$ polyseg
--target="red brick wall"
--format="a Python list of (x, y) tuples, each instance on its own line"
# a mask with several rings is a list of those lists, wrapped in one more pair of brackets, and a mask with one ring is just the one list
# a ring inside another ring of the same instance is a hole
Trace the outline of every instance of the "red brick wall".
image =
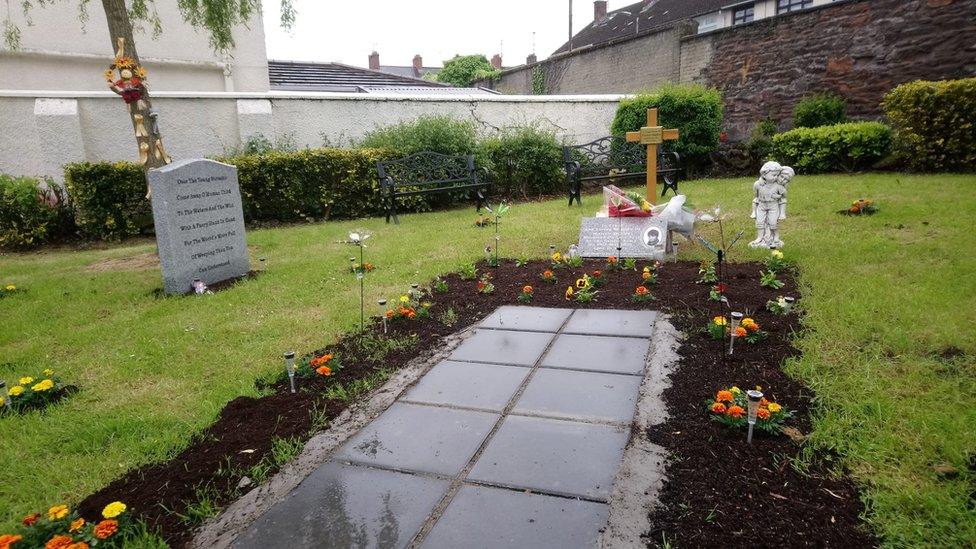
[(879, 104), (886, 92), (900, 83), (918, 79), (936, 80), (976, 75), (976, 0), (861, 0), (844, 2), (803, 13), (757, 21), (750, 25), (686, 40), (712, 40), (712, 56), (697, 80), (717, 87), (724, 93), (726, 130), (733, 139), (746, 139), (756, 122), (768, 116), (778, 121), (782, 130), (792, 126), (792, 110), (797, 101), (809, 93), (832, 90), (847, 99), (849, 115), (856, 118), (878, 118), (882, 113)]

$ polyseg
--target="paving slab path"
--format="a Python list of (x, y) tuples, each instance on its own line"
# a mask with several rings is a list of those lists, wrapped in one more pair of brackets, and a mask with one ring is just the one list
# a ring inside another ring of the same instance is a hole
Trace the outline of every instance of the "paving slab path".
[[(382, 414), (349, 439), (293, 491), (253, 522), (232, 544), (236, 548), (303, 547), (542, 547), (565, 548), (598, 546), (608, 523), (612, 491), (629, 441), (640, 389), (645, 375), (657, 313), (652, 311), (583, 310), (506, 306), (495, 311), (447, 358), (434, 366)], [(663, 410), (659, 401), (650, 406)]]

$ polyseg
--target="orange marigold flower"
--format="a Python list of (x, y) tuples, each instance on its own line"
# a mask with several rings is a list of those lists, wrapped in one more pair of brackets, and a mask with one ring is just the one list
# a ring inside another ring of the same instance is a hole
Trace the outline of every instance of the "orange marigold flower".
[(315, 370), (317, 374), (324, 376), (329, 376), (333, 373), (330, 367), (325, 365), (321, 365), (323, 366), (320, 366)]
[(531, 285), (527, 285), (522, 288), (522, 293), (529, 294), (533, 293), (534, 289)]
[(70, 536), (64, 535), (59, 535), (50, 539), (45, 545), (45, 549), (65, 549), (69, 548), (73, 544), (73, 540)]
[(743, 408), (737, 405), (733, 405), (728, 408), (726, 412), (728, 416), (732, 417), (737, 419), (742, 417), (745, 412)]
[(611, 256), (607, 258), (607, 263), (612, 265), (617, 263), (617, 257), (613, 256)]
[(18, 542), (23, 539), (21, 535), (4, 534), (0, 536), (0, 549), (9, 549), (11, 545)]
[(100, 522), (96, 525), (93, 531), (95, 538), (104, 540), (108, 538), (118, 531), (118, 521), (109, 519)]
[(36, 523), (40, 517), (40, 513), (36, 513), (29, 515), (25, 516), (22, 522), (26, 526), (30, 526)]
[(407, 318), (411, 320), (415, 319), (416, 315), (415, 311), (413, 310), (409, 310), (407, 314)]
[(79, 541), (79, 542), (74, 543), (67, 548), (69, 549), (90, 549), (90, 547), (87, 543), (83, 541)]
[(643, 272), (642, 273), (642, 278), (643, 280), (647, 280), (651, 278), (652, 277), (652, 273), (649, 271), (645, 271)]
[(636, 294), (642, 296), (647, 294), (648, 292), (647, 288), (643, 286), (638, 286), (635, 291)]
[(735, 329), (735, 336), (738, 337), (745, 337), (747, 334), (746, 329), (740, 326)]
[(477, 288), (479, 291), (484, 289), (486, 287), (486, 283), (484, 281), (480, 281), (480, 279), (477, 284)]
[(387, 310), (385, 316), (387, 317), (385, 318), (391, 319), (395, 316), (395, 312), (392, 310)]
[(547, 270), (543, 272), (543, 275), (542, 275), (544, 279), (550, 279), (554, 276), (552, 271), (551, 270)]
[(759, 403), (759, 407), (764, 408), (768, 407), (769, 403), (769, 401), (765, 398), (761, 398), (760, 402)]
[(731, 391), (727, 390), (722, 390), (717, 393), (716, 397), (716, 401), (721, 402), (733, 402), (733, 395)]
[(310, 361), (310, 365), (314, 368), (316, 368), (325, 364), (332, 360), (333, 356), (332, 354), (325, 354)]
[(85, 522), (84, 518), (79, 518), (73, 521), (72, 521), (69, 527), (69, 532), (75, 532), (79, 530), (84, 526)]
[(602, 276), (602, 272), (599, 270), (595, 270), (594, 272), (593, 270), (592, 276), (595, 278), (599, 278)]
[(722, 414), (726, 412), (726, 407), (723, 403), (719, 402), (714, 402), (711, 407), (711, 411), (715, 413)]
[(771, 414), (769, 410), (765, 408), (762, 408), (758, 409), (757, 414), (758, 418), (762, 420), (767, 420), (769, 419)]

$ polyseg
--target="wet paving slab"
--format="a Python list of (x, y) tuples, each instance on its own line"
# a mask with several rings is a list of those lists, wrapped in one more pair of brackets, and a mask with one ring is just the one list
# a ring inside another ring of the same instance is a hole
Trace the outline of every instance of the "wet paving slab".
[(608, 500), (628, 442), (656, 315), (652, 312), (588, 311), (526, 307), (501, 307), (491, 315), (445, 360), (435, 365), (395, 403), (345, 443), (328, 460), (234, 541), (234, 547), (596, 547), (609, 518)]

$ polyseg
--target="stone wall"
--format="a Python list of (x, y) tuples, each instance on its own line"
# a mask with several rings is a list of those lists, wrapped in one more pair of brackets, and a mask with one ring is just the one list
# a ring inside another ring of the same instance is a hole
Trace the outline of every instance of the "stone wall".
[(842, 2), (789, 16), (760, 20), (746, 26), (682, 39), (682, 53), (707, 47), (711, 52), (709, 60), (695, 73), (697, 66), (680, 69), (684, 79), (706, 83), (722, 90), (725, 103), (725, 127), (732, 139), (744, 139), (758, 121), (770, 116), (784, 129), (791, 127), (792, 111), (797, 101), (810, 93), (832, 91), (847, 99), (850, 116), (857, 118), (876, 118), (882, 114), (880, 103), (885, 93), (898, 84), (918, 79), (936, 80), (976, 75), (976, 3), (972, 0), (863, 0)]
[[(160, 123), (167, 151), (176, 159), (223, 155), (239, 149), (248, 138), (259, 134), (272, 139), (287, 139), (299, 147), (320, 147), (324, 144), (347, 145), (372, 129), (431, 114), (442, 114), (473, 121), (484, 134), (503, 127), (539, 123), (569, 141), (586, 142), (606, 135), (621, 96), (381, 96), (370, 94), (287, 93), (209, 93), (155, 92), (153, 105), (160, 113)], [(0, 173), (51, 177), (62, 180), (64, 163), (80, 161), (137, 160), (131, 124), (122, 101), (111, 92), (0, 92)]]
[(794, 105), (805, 96), (822, 91), (833, 91), (847, 99), (852, 117), (875, 118), (882, 114), (879, 105), (885, 93), (898, 84), (917, 79), (935, 80), (976, 75), (976, 0), (839, 0), (807, 10), (758, 20), (748, 24), (697, 35), (690, 28), (668, 29), (598, 47), (588, 47), (531, 65), (505, 71), (495, 87), (508, 93), (532, 93), (532, 70), (538, 66), (546, 73), (547, 93), (633, 93), (670, 81), (697, 82), (719, 88), (725, 96), (727, 134), (734, 140), (746, 139), (754, 126), (767, 116), (775, 119), (782, 129), (790, 128)]

